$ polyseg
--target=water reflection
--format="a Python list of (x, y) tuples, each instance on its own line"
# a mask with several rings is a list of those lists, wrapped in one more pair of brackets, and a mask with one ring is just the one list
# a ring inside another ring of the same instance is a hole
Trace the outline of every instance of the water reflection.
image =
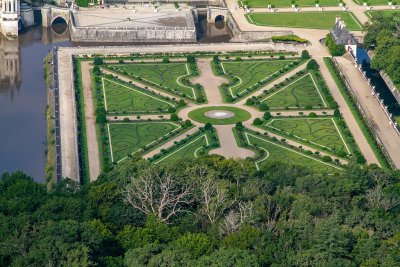
[(39, 181), (44, 182), (45, 176), (46, 123), (45, 112), (47, 101), (47, 95), (45, 83), (43, 77), (43, 59), (50, 51), (52, 44), (63, 45), (70, 45), (68, 35), (58, 34), (53, 30), (40, 27), (33, 27), (21, 33), (18, 40), (10, 42), (0, 37), (0, 172), (22, 170)]
[(11, 97), (11, 99), (13, 98), (15, 93), (17, 92), (21, 85), (20, 68), (21, 63), (19, 51), (19, 41), (8, 41), (4, 38), (0, 37), (0, 95), (6, 95)]

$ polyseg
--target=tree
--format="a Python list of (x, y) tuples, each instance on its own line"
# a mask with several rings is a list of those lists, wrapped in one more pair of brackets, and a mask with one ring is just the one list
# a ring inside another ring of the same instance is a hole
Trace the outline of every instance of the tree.
[(191, 127), (192, 126), (192, 122), (188, 119), (189, 120), (185, 120), (184, 125), (184, 127)]
[(191, 55), (188, 55), (187, 58), (187, 62), (190, 63), (195, 63), (196, 61), (196, 60), (195, 56)]
[(270, 112), (265, 112), (263, 116), (264, 120), (270, 120), (268, 119), (272, 118), (272, 116)]
[(340, 45), (336, 44), (335, 40), (334, 39), (332, 34), (330, 33), (328, 33), (325, 39), (325, 43), (328, 47), (329, 50), (332, 56), (342, 56), (346, 51), (344, 45)]
[(255, 104), (254, 100), (251, 98), (250, 98), (246, 100), (246, 105), (247, 105), (251, 106)]
[(258, 261), (257, 263), (257, 258), (253, 255), (247, 250), (243, 250), (236, 248), (227, 248), (225, 249), (221, 249), (213, 253), (209, 256), (203, 256), (197, 261), (195, 265), (200, 266), (216, 266), (237, 267), (246, 267), (259, 266)]
[(177, 180), (173, 173), (167, 170), (162, 170), (149, 166), (148, 167), (129, 179), (129, 183), (123, 188), (123, 194), (126, 201), (133, 207), (148, 215), (151, 214), (155, 214), (160, 221), (167, 222), (172, 216), (176, 216), (178, 213), (186, 211), (186, 206), (194, 200), (190, 198), (192, 194), (193, 185), (189, 184), (180, 184)]
[(101, 108), (97, 108), (96, 111), (96, 123), (98, 123), (102, 124), (107, 122), (106, 114), (106, 110), (102, 107)]
[(260, 111), (265, 111), (269, 110), (269, 106), (265, 103), (263, 103), (265, 102), (261, 103), (259, 107)]

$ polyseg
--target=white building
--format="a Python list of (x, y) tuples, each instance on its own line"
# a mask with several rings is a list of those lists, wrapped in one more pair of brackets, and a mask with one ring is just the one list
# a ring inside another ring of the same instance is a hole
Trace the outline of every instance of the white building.
[(0, 30), (3, 35), (10, 36), (18, 36), (18, 27), (19, 13), (20, 15), (19, 8), (19, 1), (17, 0), (0, 0)]

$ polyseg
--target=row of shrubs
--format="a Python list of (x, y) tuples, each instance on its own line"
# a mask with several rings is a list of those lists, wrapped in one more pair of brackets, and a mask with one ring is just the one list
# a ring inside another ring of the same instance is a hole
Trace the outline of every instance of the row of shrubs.
[(200, 127), (199, 131), (196, 131), (193, 135), (189, 135), (185, 138), (179, 141), (175, 141), (173, 146), (170, 147), (165, 149), (162, 149), (161, 152), (155, 155), (151, 158), (148, 161), (153, 162), (169, 154), (170, 154), (179, 149), (183, 146), (189, 143), (200, 136), (206, 133), (211, 140), (210, 144), (208, 146), (204, 146), (202, 150), (200, 152), (203, 157), (204, 154), (205, 156), (207, 151), (212, 149), (217, 148), (220, 146), (218, 138), (216, 132), (215, 128), (210, 124), (206, 124), (204, 127)]
[(303, 43), (308, 43), (308, 40), (301, 38), (295, 35), (286, 35), (284, 36), (272, 36), (271, 40), (274, 42), (278, 42), (293, 43), (300, 43), (305, 44)]

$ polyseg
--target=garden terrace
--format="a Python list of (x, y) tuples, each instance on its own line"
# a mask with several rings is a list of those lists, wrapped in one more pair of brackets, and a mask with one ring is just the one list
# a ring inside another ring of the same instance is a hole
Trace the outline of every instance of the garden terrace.
[(327, 30), (331, 29), (334, 25), (336, 16), (340, 16), (342, 20), (344, 20), (348, 29), (354, 31), (362, 31), (362, 25), (360, 21), (355, 17), (353, 13), (345, 11), (327, 11), (325, 12), (290, 12), (270, 13), (253, 13), (246, 15), (249, 22), (256, 25), (277, 27), (298, 28), (320, 29)]
[[(282, 8), (291, 7), (293, 3), (291, 0), (272, 0), (268, 1), (262, 0), (248, 0), (246, 1), (238, 1), (244, 5), (255, 8), (260, 7), (264, 8), (269, 6), (270, 5), (277, 8)], [(295, 4), (301, 7), (310, 7), (315, 6), (316, 2), (315, 0), (298, 0), (294, 2), (296, 3)], [(330, 6), (336, 6), (339, 4), (339, 0), (320, 0), (319, 3), (321, 7)]]

